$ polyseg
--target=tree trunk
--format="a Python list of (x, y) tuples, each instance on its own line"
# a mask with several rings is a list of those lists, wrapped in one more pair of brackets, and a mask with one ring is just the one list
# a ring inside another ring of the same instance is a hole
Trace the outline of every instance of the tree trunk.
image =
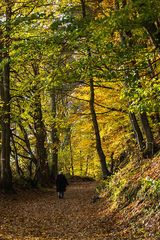
[(100, 135), (98, 123), (96, 114), (94, 106), (94, 87), (93, 78), (90, 78), (90, 108), (92, 119), (93, 124), (95, 133), (96, 141), (96, 147), (98, 155), (99, 155), (101, 166), (103, 177), (104, 178), (105, 178), (110, 175), (111, 175), (111, 174), (107, 167), (106, 162), (106, 158), (102, 148), (101, 140)]
[(3, 103), (2, 112), (1, 124), (2, 132), (2, 142), (1, 161), (1, 185), (3, 190), (7, 192), (8, 191), (12, 191), (13, 188), (12, 183), (12, 174), (10, 164), (10, 156), (11, 152), (10, 143), (10, 72), (9, 59), (8, 57), (8, 61), (5, 65), (3, 73), (2, 82), (2, 87), (3, 89), (1, 93), (1, 99)]
[[(45, 145), (46, 135), (46, 131), (45, 126), (43, 120), (42, 114), (41, 99), (40, 94), (37, 90), (37, 87), (35, 86), (34, 90), (35, 98), (34, 96), (33, 113), (34, 127), (35, 131), (36, 143), (36, 158), (37, 160), (35, 177), (34, 179), (37, 183), (39, 185), (43, 187), (48, 187), (46, 186), (50, 185), (50, 176), (48, 163), (47, 158), (47, 151)], [(36, 63), (36, 61), (32, 66), (35, 77), (37, 77), (39, 74), (39, 69)]]
[(155, 144), (154, 139), (151, 128), (149, 124), (147, 116), (145, 112), (144, 112), (140, 114), (140, 117), (143, 129), (146, 136), (146, 148), (144, 152), (144, 156), (146, 157), (150, 157), (153, 156), (154, 152), (155, 154)]
[(139, 146), (141, 151), (143, 151), (145, 147), (145, 144), (141, 130), (137, 121), (136, 117), (134, 113), (129, 112), (129, 115), (132, 126), (136, 140)]
[(114, 160), (113, 155), (114, 157), (114, 152), (112, 152), (110, 156), (110, 163), (111, 161), (110, 166), (110, 171), (113, 175), (114, 169)]
[(51, 95), (51, 109), (52, 111), (53, 121), (51, 129), (52, 148), (52, 154), (51, 171), (51, 179), (54, 181), (58, 173), (58, 148), (59, 140), (57, 131), (56, 124), (54, 120), (56, 119), (56, 94), (55, 89), (53, 89)]
[[(3, 103), (2, 112), (1, 124), (2, 134), (1, 133), (2, 138), (2, 142), (1, 161), (1, 187), (4, 192), (11, 192), (13, 191), (12, 178), (12, 173), (10, 165), (10, 156), (11, 152), (10, 143), (10, 59), (9, 55), (10, 39), (10, 34), (11, 28), (10, 30), (11, 12), (11, 5), (9, 1), (6, 1), (6, 28), (4, 44), (5, 47), (5, 51), (3, 57), (1, 54), (1, 62), (3, 58), (5, 61), (5, 63), (4, 67), (2, 71), (3, 71), (1, 78), (1, 99)], [(3, 45), (1, 42), (1, 46), (3, 49)]]
[(154, 22), (149, 22), (149, 21), (145, 24), (144, 25), (150, 36), (152, 40), (154, 45), (155, 45), (155, 47), (159, 49), (160, 47), (160, 30), (156, 25)]
[(36, 170), (35, 181), (36, 179), (37, 183), (44, 187), (48, 185), (49, 185), (50, 179), (49, 168), (47, 160), (47, 151), (45, 146), (46, 132), (42, 117), (41, 102), (39, 94), (36, 94), (34, 101), (35, 101), (34, 104), (35, 109), (34, 110), (34, 125), (36, 140), (36, 157), (37, 161)]
[[(144, 150), (144, 141), (142, 133), (140, 129), (134, 113), (129, 112), (129, 115), (133, 129), (135, 136), (136, 139), (139, 145), (141, 150)], [(127, 32), (125, 30), (125, 37), (124, 34), (122, 32), (120, 33), (121, 37), (122, 41), (121, 39), (123, 45), (126, 45), (126, 40), (126, 36), (130, 38), (133, 36), (132, 35), (131, 31)], [(125, 7), (127, 3), (126, 0), (122, 1), (122, 7)], [(137, 69), (135, 69), (136, 74), (137, 78), (137, 80), (139, 79), (139, 75)], [(131, 38), (130, 41), (130, 43), (129, 44), (131, 48), (134, 42), (131, 41)], [(128, 88), (130, 88), (130, 85), (129, 87), (127, 82), (126, 80), (125, 85)], [(144, 128), (143, 123), (144, 125), (143, 121), (146, 123), (147, 122), (143, 120), (142, 121), (141, 120), (143, 128)], [(139, 87), (141, 87), (141, 83), (139, 83)], [(127, 76), (128, 78), (128, 74), (126, 74)], [(133, 60), (135, 61), (134, 58)], [(148, 147), (148, 144), (147, 145)]]
[(33, 152), (31, 148), (30, 141), (28, 135), (28, 134), (21, 121), (19, 119), (18, 125), (23, 135), (25, 144), (26, 144), (27, 150), (31, 158), (31, 160), (30, 161), (36, 165), (37, 164), (37, 160), (36, 157)]
[[(94, 86), (93, 79), (91, 76), (90, 81), (90, 108), (92, 119), (93, 124), (95, 133), (96, 141), (96, 149), (100, 159), (101, 166), (103, 178), (105, 178), (111, 174), (108, 169), (107, 166), (106, 161), (106, 157), (103, 151), (101, 141), (99, 129), (97, 118), (94, 106)], [(81, 0), (82, 14), (82, 15), (85, 20), (86, 16), (86, 9), (85, 0)], [(88, 46), (88, 58), (92, 57), (91, 56), (90, 48)]]
[[(1, 69), (0, 70), (0, 100), (2, 100), (3, 88), (3, 75), (2, 77), (3, 73)], [(2, 62), (2, 53), (3, 45), (2, 41), (3, 37), (1, 27), (0, 29), (0, 65)], [(2, 163), (1, 159), (2, 153), (2, 141), (1, 143), (2, 137), (2, 133), (0, 128), (0, 175), (1, 173), (1, 167)], [(2, 107), (0, 107), (0, 123), (2, 126)], [(0, 179), (0, 186), (1, 184), (1, 177)]]
[(71, 140), (71, 132), (69, 133), (70, 135), (69, 140), (70, 154), (70, 163), (71, 175), (74, 176), (74, 170), (73, 157), (72, 143)]
[(11, 131), (11, 136), (13, 148), (14, 153), (15, 163), (17, 174), (21, 177), (23, 174), (23, 172), (19, 165), (18, 157), (18, 153), (14, 139), (14, 137)]
[(88, 175), (89, 165), (89, 156), (87, 156), (86, 159), (85, 173), (85, 177), (86, 176)]

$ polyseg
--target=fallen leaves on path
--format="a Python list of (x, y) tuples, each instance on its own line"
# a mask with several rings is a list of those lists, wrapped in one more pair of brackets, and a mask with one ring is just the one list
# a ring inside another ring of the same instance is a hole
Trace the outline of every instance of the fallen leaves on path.
[(44, 191), (35, 190), (20, 192), (13, 196), (2, 196), (1, 194), (0, 201), (0, 239), (9, 239), (20, 240), (24, 239), (27, 240), (58, 239), (68, 240), (73, 239), (98, 239), (97, 229), (94, 228), (94, 224), (96, 220), (96, 205), (92, 201), (95, 188), (95, 183), (73, 183), (68, 188), (65, 194), (65, 199), (58, 199), (55, 189)]
[(158, 239), (153, 237), (147, 238), (140, 233), (140, 235), (134, 234), (131, 224), (128, 221), (132, 212), (132, 204), (126, 208), (126, 215), (123, 209), (119, 209), (112, 211), (109, 207), (109, 202), (107, 205), (107, 199), (103, 199), (94, 203), (93, 198), (95, 192), (96, 182), (79, 182), (77, 183), (71, 183), (66, 192), (64, 199), (58, 199), (55, 189), (52, 189), (43, 191), (37, 190), (20, 191), (16, 194), (11, 196), (0, 195), (0, 240), (77, 240), (143, 240), (153, 240)]

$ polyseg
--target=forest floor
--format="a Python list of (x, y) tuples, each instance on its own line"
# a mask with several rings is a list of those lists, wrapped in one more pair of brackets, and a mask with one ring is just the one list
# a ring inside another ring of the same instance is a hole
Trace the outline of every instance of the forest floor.
[[(105, 216), (102, 214), (103, 210), (101, 200), (94, 202), (93, 199), (95, 192), (96, 182), (74, 182), (69, 185), (65, 194), (65, 199), (58, 199), (55, 189), (41, 190), (29, 190), (25, 191), (19, 190), (17, 194), (11, 196), (1, 195), (0, 198), (0, 240), (6, 240), (10, 239), (17, 240), (72, 240), (101, 240), (138, 239), (142, 238), (135, 238), (129, 235), (125, 229), (125, 223), (122, 227), (124, 235), (119, 234), (118, 227), (118, 223), (121, 218), (121, 214), (113, 213)], [(104, 209), (107, 209), (106, 204)]]

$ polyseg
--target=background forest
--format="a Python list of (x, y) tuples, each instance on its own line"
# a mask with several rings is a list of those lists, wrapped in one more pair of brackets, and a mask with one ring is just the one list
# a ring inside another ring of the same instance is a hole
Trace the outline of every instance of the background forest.
[(152, 157), (159, 150), (160, 132), (160, 32), (160, 2), (155, 0), (47, 0), (0, 0), (0, 90), (1, 144), (0, 148), (1, 154), (0, 164), (1, 182), (1, 190), (6, 191), (12, 191), (14, 182), (17, 182), (45, 187), (51, 185), (59, 169), (63, 169), (65, 173), (72, 176), (76, 175), (97, 178), (106, 178), (115, 172), (126, 159), (130, 160), (136, 157), (140, 159)]

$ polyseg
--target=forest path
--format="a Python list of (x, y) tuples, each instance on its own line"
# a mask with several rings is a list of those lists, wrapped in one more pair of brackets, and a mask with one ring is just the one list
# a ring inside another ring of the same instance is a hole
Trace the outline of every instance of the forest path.
[(0, 240), (5, 240), (9, 239), (18, 240), (68, 240), (97, 240), (112, 239), (107, 237), (107, 233), (100, 227), (97, 207), (97, 203), (93, 203), (92, 199), (95, 191), (96, 183), (92, 182), (84, 182), (80, 183), (71, 183), (68, 187), (64, 199), (58, 199), (57, 194), (54, 189), (46, 191), (40, 191), (36, 190), (32, 191), (28, 190), (23, 192), (21, 191), (17, 194), (13, 196), (0, 196)]

